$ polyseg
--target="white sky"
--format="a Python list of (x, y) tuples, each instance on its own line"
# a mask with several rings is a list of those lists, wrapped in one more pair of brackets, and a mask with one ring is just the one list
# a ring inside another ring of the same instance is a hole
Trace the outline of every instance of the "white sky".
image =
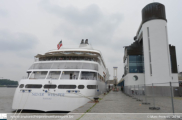
[[(88, 39), (94, 48), (100, 50), (103, 54), (106, 65), (108, 68), (111, 76), (110, 79), (113, 79), (113, 66), (118, 66), (118, 79), (121, 79), (123, 72), (123, 58), (124, 50), (123, 46), (127, 46), (131, 44), (141, 22), (141, 12), (142, 8), (154, 0), (81, 0), (11, 0), (0, 0), (0, 79), (1, 77), (13, 80), (19, 80), (24, 76), (26, 76), (26, 71), (34, 61), (34, 56), (39, 53), (44, 53), (52, 49), (56, 49), (57, 44), (62, 38), (63, 46), (78, 45), (82, 39)], [(168, 22), (169, 43), (176, 46), (177, 60), (180, 71), (182, 71), (182, 58), (181, 54), (182, 48), (182, 32), (182, 15), (181, 17), (182, 9), (182, 0), (155, 0), (155, 2), (159, 2), (165, 5), (166, 9), (166, 14)]]

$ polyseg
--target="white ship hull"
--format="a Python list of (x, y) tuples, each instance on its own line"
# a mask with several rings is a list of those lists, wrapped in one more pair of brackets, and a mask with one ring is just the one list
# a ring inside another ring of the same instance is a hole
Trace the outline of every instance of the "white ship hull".
[[(18, 87), (15, 92), (12, 108), (14, 110), (20, 109), (27, 110), (31, 110), (50, 111), (71, 111), (85, 104), (95, 97), (105, 92), (106, 92), (106, 88), (107, 86), (104, 82), (97, 80), (50, 80), (52, 81), (48, 80), (42, 79), (44, 80), (21, 80), (19, 84), (39, 84), (43, 85), (47, 84), (62, 85), (62, 84), (67, 85), (77, 85), (76, 89), (59, 89), (57, 86), (55, 89), (44, 89), (43, 87), (39, 89), (31, 88), (20, 88)], [(98, 85), (98, 89), (87, 89), (87, 85)], [(85, 85), (84, 89), (78, 89), (78, 85)], [(72, 92), (68, 93), (69, 90)]]

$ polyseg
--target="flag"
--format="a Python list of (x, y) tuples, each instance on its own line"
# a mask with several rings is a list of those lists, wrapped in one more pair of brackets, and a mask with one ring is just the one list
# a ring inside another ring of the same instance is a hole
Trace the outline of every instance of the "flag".
[(57, 45), (58, 51), (62, 45), (62, 39)]

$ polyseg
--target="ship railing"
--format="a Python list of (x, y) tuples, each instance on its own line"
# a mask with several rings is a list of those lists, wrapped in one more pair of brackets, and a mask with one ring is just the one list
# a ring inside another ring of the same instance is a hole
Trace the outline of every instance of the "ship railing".
[(69, 60), (74, 61), (93, 61), (98, 62), (98, 60), (94, 60), (84, 59), (49, 59), (45, 60), (35, 60), (35, 62), (40, 61), (65, 61)]

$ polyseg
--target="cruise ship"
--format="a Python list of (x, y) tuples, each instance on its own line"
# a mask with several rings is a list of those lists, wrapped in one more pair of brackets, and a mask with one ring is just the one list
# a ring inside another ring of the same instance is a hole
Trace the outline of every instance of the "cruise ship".
[(79, 48), (64, 48), (62, 47), (58, 50), (53, 50), (49, 51), (44, 54), (37, 54), (35, 57), (35, 61), (27, 71), (27, 78), (20, 80), (19, 85), (16, 89), (14, 96), (12, 107), (13, 110), (36, 110), (48, 112), (49, 111), (71, 111), (83, 105), (97, 97), (107, 91), (107, 86), (106, 82), (109, 78), (109, 73), (104, 62), (103, 57), (100, 51), (94, 50), (90, 44), (88, 43), (88, 39), (84, 40), (82, 39)]

